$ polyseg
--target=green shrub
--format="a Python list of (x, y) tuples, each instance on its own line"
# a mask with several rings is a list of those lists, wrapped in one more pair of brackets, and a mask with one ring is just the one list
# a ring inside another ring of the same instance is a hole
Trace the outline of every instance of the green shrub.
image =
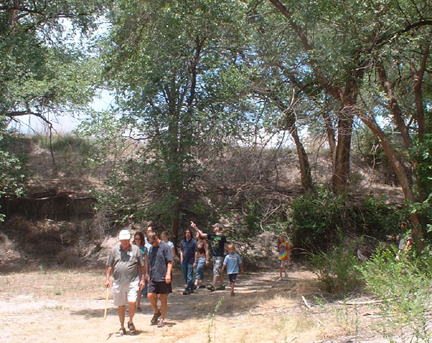
[(431, 338), (427, 328), (427, 320), (426, 315), (430, 308), (431, 293), (430, 292), (430, 268), (432, 259), (428, 248), (424, 255), (415, 258), (405, 255), (399, 263), (395, 259), (395, 253), (397, 249), (390, 250), (379, 248), (369, 261), (358, 267), (366, 281), (367, 289), (382, 300), (379, 306), (384, 319), (380, 328), (381, 333), (389, 337), (396, 335), (403, 336), (405, 341), (414, 341), (429, 342)]
[(333, 246), (327, 253), (323, 252), (310, 255), (309, 259), (313, 272), (318, 275), (320, 286), (324, 291), (335, 294), (345, 294), (359, 288), (362, 284), (361, 274), (359, 270), (360, 262), (356, 255), (356, 247), (359, 242), (360, 244), (361, 239), (357, 239), (338, 246)]
[(341, 230), (359, 235), (369, 235), (379, 239), (386, 239), (387, 235), (394, 234), (399, 224), (405, 217), (406, 213), (387, 203), (385, 197), (373, 197), (371, 196), (354, 200), (345, 195), (336, 196), (326, 189), (319, 189), (317, 196), (308, 193), (294, 200), (290, 203), (289, 219), (290, 217), (290, 234), (294, 246), (312, 251), (322, 251), (326, 252), (329, 246), (333, 244), (337, 238), (337, 232)]

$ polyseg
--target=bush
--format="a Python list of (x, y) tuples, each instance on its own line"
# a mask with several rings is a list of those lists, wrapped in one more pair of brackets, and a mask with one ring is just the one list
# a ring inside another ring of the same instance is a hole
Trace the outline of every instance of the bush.
[(325, 189), (320, 189), (317, 196), (310, 194), (306, 194), (292, 201), (290, 205), (290, 228), (293, 245), (299, 248), (307, 249), (313, 251), (322, 251), (326, 252), (329, 246), (333, 245), (337, 238), (337, 232), (341, 230), (359, 235), (369, 235), (382, 240), (386, 239), (388, 235), (394, 234), (400, 222), (404, 219), (405, 213), (394, 206), (387, 204), (384, 197), (375, 197), (369, 196), (355, 201), (344, 195), (336, 196)]
[(430, 292), (430, 268), (432, 261), (428, 248), (423, 256), (415, 257), (411, 257), (405, 254), (399, 263), (395, 259), (396, 246), (393, 250), (379, 248), (370, 260), (359, 268), (366, 282), (367, 289), (383, 301), (379, 306), (384, 320), (380, 329), (382, 334), (391, 337), (395, 335), (402, 336), (404, 341), (417, 341), (428, 342), (431, 338), (427, 328), (427, 321), (426, 314), (430, 308), (431, 293)]
[(352, 240), (340, 246), (333, 246), (328, 253), (321, 252), (317, 254), (313, 254), (309, 258), (313, 272), (317, 274), (323, 290), (330, 293), (337, 294), (344, 294), (356, 290), (363, 284), (359, 268), (360, 262), (356, 255), (356, 246), (362, 239), (358, 239), (356, 240)]

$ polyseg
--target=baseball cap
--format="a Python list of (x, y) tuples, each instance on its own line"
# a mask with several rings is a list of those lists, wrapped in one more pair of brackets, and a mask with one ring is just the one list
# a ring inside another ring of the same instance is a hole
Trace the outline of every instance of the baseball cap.
[(130, 239), (131, 236), (128, 230), (121, 230), (119, 236), (119, 240), (125, 240)]
[(219, 223), (216, 223), (212, 225), (212, 227), (216, 227), (222, 229), (224, 228), (223, 224)]

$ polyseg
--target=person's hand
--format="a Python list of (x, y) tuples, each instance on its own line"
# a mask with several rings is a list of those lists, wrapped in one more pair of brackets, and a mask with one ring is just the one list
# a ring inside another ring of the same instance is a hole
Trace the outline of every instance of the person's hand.
[(166, 275), (165, 280), (166, 283), (169, 284), (171, 283), (171, 275)]
[(140, 286), (140, 290), (143, 290), (145, 286), (145, 283), (144, 279), (141, 279), (139, 284)]
[(197, 226), (192, 220), (190, 226), (194, 229), (196, 230), (197, 228)]
[(105, 282), (105, 287), (108, 288), (110, 287), (110, 282), (111, 281), (107, 280)]
[(209, 260), (206, 261), (206, 266), (210, 266), (210, 264), (211, 264)]
[(195, 262), (193, 265), (194, 269), (195, 268), (197, 267), (197, 263)]
[(146, 272), (145, 278), (148, 283), (150, 280), (149, 274), (147, 273)]

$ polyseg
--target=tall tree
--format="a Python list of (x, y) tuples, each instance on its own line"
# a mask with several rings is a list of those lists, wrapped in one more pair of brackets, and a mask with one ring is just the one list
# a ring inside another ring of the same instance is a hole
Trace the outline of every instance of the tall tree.
[(236, 49), (243, 39), (239, 28), (243, 19), (241, 9), (244, 5), (226, 1), (196, 1), (172, 0), (163, 2), (150, 0), (118, 1), (110, 17), (113, 26), (106, 49), (107, 78), (118, 91), (118, 103), (123, 112), (122, 117), (146, 144), (142, 154), (143, 158), (141, 168), (150, 172), (160, 191), (153, 205), (160, 205), (156, 215), (165, 215), (171, 223), (174, 240), (178, 237), (179, 224), (190, 188), (196, 178), (199, 167), (192, 148), (208, 142), (218, 145), (228, 133), (239, 132), (240, 122), (247, 123), (244, 115), (248, 105), (240, 104), (230, 105), (227, 100), (239, 97), (238, 91), (237, 66), (239, 59)]
[[(430, 38), (431, 3), (427, 0), (417, 2), (407, 1), (365, 1), (351, 2), (340, 6), (340, 2), (330, 0), (321, 2), (268, 0), (286, 21), (291, 33), (295, 34), (303, 49), (301, 53), (294, 58), (304, 61), (300, 69), (309, 71), (315, 85), (319, 85), (329, 95), (341, 105), (338, 117), (337, 142), (335, 154), (335, 170), (333, 180), (334, 191), (338, 194), (346, 189), (349, 173), (350, 145), (353, 119), (357, 115), (379, 138), (398, 177), (406, 199), (414, 202), (420, 199), (414, 190), (412, 177), (405, 167), (410, 162), (407, 153), (413, 141), (413, 136), (423, 139), (428, 118), (425, 114), (428, 99), (424, 98), (423, 89), (426, 85), (424, 81), (427, 76)], [(403, 149), (398, 151), (395, 146), (396, 142), (386, 135), (380, 127), (379, 116), (383, 114), (392, 118), (395, 128), (400, 134)], [(419, 218), (414, 214), (412, 220), (415, 225), (420, 223)], [(368, 100), (367, 112), (363, 106), (365, 98)], [(410, 98), (413, 105), (404, 104), (405, 100)], [(381, 92), (373, 93), (379, 87)]]

